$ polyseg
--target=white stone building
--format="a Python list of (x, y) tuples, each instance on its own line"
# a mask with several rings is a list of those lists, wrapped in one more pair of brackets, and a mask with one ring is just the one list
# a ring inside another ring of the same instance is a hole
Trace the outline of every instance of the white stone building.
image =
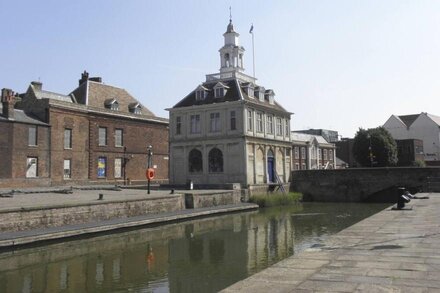
[(424, 112), (419, 114), (398, 116), (392, 115), (382, 127), (389, 131), (393, 138), (397, 140), (410, 139), (416, 139), (423, 140), (424, 158), (427, 163), (435, 163), (436, 161), (440, 161), (440, 117)]
[(239, 45), (239, 34), (235, 31), (231, 20), (224, 35), (224, 45), (220, 50), (220, 73), (206, 75), (206, 81), (199, 85), (172, 108), (167, 109), (170, 113), (170, 184), (184, 184), (190, 179), (196, 184), (240, 183), (244, 186), (263, 183), (275, 182), (277, 174), (282, 182), (288, 182), (291, 169), (290, 118), (291, 114), (274, 100), (275, 92), (257, 84), (257, 79), (244, 74), (244, 48)]
[(293, 152), (292, 154), (293, 170), (302, 170), (325, 169), (336, 169), (336, 149), (335, 144), (328, 142), (323, 136), (303, 133), (299, 132), (292, 132), (291, 136)]

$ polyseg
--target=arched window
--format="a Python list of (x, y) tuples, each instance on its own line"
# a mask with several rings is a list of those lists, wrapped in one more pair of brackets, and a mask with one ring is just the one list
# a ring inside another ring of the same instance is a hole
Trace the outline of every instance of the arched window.
[(230, 67), (230, 58), (228, 53), (226, 53), (224, 57), (225, 59), (225, 67)]
[(221, 151), (217, 148), (212, 148), (208, 155), (209, 168), (209, 172), (223, 172), (223, 156)]
[(189, 172), (202, 172), (203, 170), (203, 162), (202, 155), (201, 151), (200, 151), (196, 149), (192, 149), (189, 154), (188, 161), (189, 168)]

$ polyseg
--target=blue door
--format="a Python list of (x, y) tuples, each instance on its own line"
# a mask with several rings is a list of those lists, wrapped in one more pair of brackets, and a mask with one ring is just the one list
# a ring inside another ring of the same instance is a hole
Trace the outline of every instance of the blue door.
[(274, 158), (272, 157), (268, 157), (268, 161), (266, 162), (268, 162), (267, 167), (268, 165), (268, 176), (269, 178), (268, 177), (269, 182), (273, 182), (275, 181), (274, 178), (275, 180), (274, 171)]
[(267, 166), (268, 180), (269, 184), (271, 182), (275, 182), (274, 164), (274, 155), (272, 151), (273, 150), (269, 150), (267, 154)]

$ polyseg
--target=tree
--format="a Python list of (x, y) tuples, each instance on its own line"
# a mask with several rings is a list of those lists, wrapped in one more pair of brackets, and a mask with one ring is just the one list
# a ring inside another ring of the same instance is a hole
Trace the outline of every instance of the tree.
[(366, 130), (361, 128), (360, 128), (355, 136), (353, 146), (353, 154), (355, 159), (361, 166), (368, 167), (376, 167), (395, 166), (397, 163), (397, 149), (396, 142), (385, 128), (381, 127)]

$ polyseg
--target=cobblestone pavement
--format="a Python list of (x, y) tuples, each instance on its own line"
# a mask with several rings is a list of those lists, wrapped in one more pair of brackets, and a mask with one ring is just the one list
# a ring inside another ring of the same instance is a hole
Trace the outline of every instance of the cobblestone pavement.
[(421, 196), (429, 196), (429, 199), (414, 199), (406, 206), (413, 209), (396, 211), (389, 208), (362, 221), (330, 237), (323, 247), (310, 249), (279, 262), (273, 266), (258, 273), (225, 289), (224, 292), (332, 292), (440, 292), (440, 194), (417, 194)]

